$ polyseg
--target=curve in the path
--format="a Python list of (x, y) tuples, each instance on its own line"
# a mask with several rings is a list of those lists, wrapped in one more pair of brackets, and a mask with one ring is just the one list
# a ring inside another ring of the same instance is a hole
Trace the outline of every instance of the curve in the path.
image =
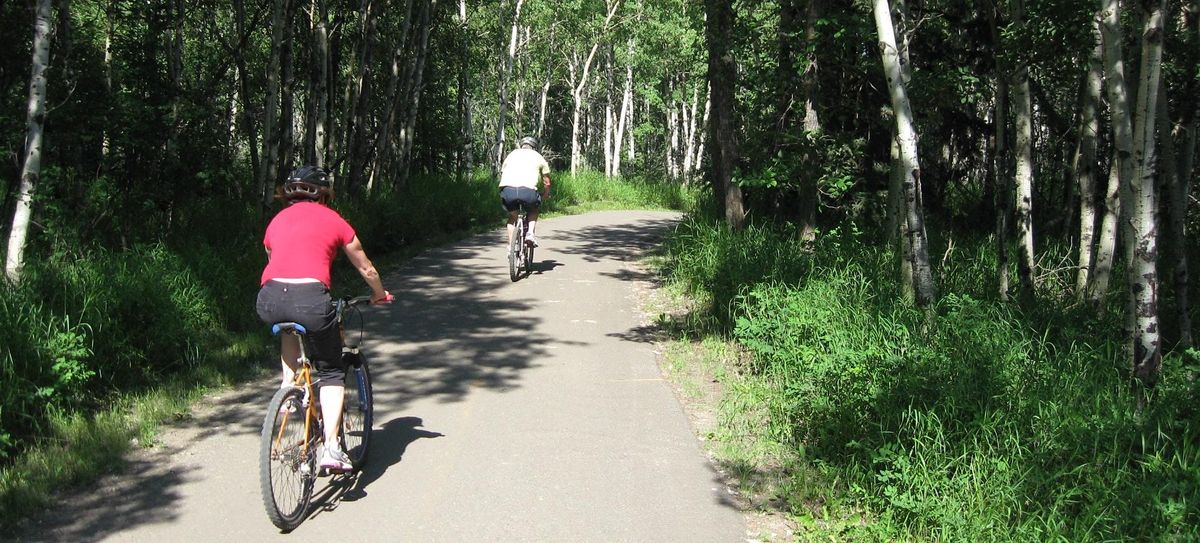
[(366, 541), (744, 541), (745, 525), (722, 480), (707, 461), (679, 404), (658, 370), (653, 342), (639, 309), (649, 279), (635, 261), (658, 244), (679, 218), (674, 212), (595, 212), (540, 221), (535, 273), (514, 283), (509, 280), (499, 231), (423, 253), (387, 275), (385, 283), (399, 296), (392, 306), (367, 309), (366, 326), (376, 393), (375, 429), (368, 467), (355, 477), (321, 479), (309, 518), (293, 534), (281, 535), (268, 523), (259, 500), (256, 451), (261, 412), (271, 390), (269, 381), (223, 393), (165, 435), (162, 446), (135, 454), (123, 473), (65, 499), (62, 505), (24, 528), (21, 538), (33, 541), (254, 541), (290, 538)]

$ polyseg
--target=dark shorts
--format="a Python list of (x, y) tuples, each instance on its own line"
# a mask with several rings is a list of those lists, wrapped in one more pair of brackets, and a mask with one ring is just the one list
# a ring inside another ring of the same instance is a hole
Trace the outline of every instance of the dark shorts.
[(536, 190), (525, 187), (506, 187), (501, 187), (500, 196), (503, 207), (510, 212), (517, 211), (523, 204), (527, 211), (535, 211), (540, 208), (541, 196)]
[(339, 385), (344, 383), (346, 366), (342, 358), (342, 344), (334, 307), (328, 290), (324, 284), (318, 282), (297, 284), (269, 281), (259, 290), (256, 302), (257, 314), (264, 323), (271, 325), (282, 322), (295, 322), (304, 326), (307, 332), (303, 338), (306, 353), (316, 369), (316, 376), (322, 384)]

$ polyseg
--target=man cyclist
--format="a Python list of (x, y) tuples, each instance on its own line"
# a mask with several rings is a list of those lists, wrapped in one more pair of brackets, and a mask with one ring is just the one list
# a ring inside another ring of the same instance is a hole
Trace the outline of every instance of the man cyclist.
[[(509, 153), (503, 161), (499, 184), (501, 201), (508, 214), (507, 227), (508, 239), (510, 246), (513, 239), (518, 210), (522, 204), (526, 207), (528, 229), (527, 242), (536, 247), (538, 243), (535, 236), (535, 231), (539, 208), (543, 198), (549, 199), (551, 186), (550, 169), (548, 163), (538, 150), (539, 142), (535, 137), (527, 136), (519, 141), (518, 148)], [(540, 196), (537, 190), (539, 180), (543, 183), (544, 188)]]
[[(276, 195), (287, 204), (270, 222), (262, 239), (268, 260), (261, 277), (261, 286), (256, 303), (257, 314), (265, 323), (296, 322), (306, 327), (310, 355), (319, 381), (319, 399), (324, 427), (324, 445), (320, 465), (330, 470), (347, 471), (353, 467), (337, 440), (342, 410), (346, 364), (342, 357), (342, 343), (330, 292), (332, 262), (339, 251), (345, 254), (372, 291), (371, 304), (391, 302), (394, 297), (384, 289), (379, 274), (367, 256), (354, 230), (329, 204), (334, 196), (327, 173), (320, 168), (306, 166), (293, 171)], [(296, 336), (285, 334), (281, 338), (282, 386), (289, 387), (298, 368), (299, 344)]]

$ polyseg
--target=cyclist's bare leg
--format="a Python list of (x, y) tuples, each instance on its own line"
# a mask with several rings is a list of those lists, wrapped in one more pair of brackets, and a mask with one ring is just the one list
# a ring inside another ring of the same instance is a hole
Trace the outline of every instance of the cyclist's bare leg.
[(298, 359), (300, 355), (299, 337), (289, 334), (281, 334), (281, 361), (282, 373), (281, 388), (285, 388), (291, 386), (294, 380), (295, 372), (299, 366)]
[(325, 423), (324, 428), (324, 438), (326, 444), (336, 444), (344, 397), (344, 385), (321, 385), (319, 389), (320, 404), (322, 415), (322, 419)]
[(535, 230), (536, 224), (538, 217), (538, 211), (535, 207), (527, 212), (527, 231), (530, 236), (535, 235)]

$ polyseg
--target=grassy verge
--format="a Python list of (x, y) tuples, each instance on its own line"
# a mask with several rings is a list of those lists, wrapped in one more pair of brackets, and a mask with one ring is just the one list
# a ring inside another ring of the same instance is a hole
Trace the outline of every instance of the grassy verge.
[[(158, 242), (117, 250), (58, 243), (35, 247), (22, 288), (0, 290), (0, 471), (0, 526), (8, 526), (48, 504), (57, 490), (88, 483), (120, 467), (122, 456), (133, 447), (153, 446), (163, 424), (186, 417), (193, 402), (206, 393), (273, 372), (271, 341), (253, 313), (253, 298), (262, 261), (244, 255), (262, 255), (258, 240), (265, 222), (253, 208), (239, 208), (220, 202), (201, 202), (179, 212), (179, 230)], [(432, 177), (413, 178), (404, 194), (384, 192), (362, 200), (341, 199), (335, 204), (356, 229), (378, 267), (385, 268), (426, 248), (504, 225), (495, 182), (482, 173), (463, 183)], [(685, 207), (689, 193), (682, 188), (639, 180), (607, 179), (591, 172), (556, 181), (554, 197), (546, 208), (553, 213), (576, 213), (596, 209)], [(364, 287), (343, 258), (335, 266), (335, 290), (356, 291)]]
[(694, 299), (692, 310), (664, 321), (683, 344), (681, 360), (699, 357), (701, 372), (721, 384), (716, 423), (709, 436), (719, 464), (737, 478), (756, 506), (783, 511), (801, 528), (798, 539), (903, 540), (1188, 540), (1200, 537), (1200, 428), (1195, 427), (1200, 363), (1195, 353), (1172, 353), (1166, 360), (1162, 381), (1149, 405), (1139, 410), (1125, 370), (1118, 295), (1104, 313), (1071, 306), (1065, 280), (1046, 279), (1038, 306), (1027, 309), (988, 298), (995, 273), (987, 241), (956, 240), (957, 251), (947, 251), (939, 273), (942, 296), (931, 317), (902, 303), (892, 270), (893, 255), (853, 229), (824, 234), (813, 251), (806, 251), (787, 228), (757, 226), (735, 234), (716, 224), (694, 221), (678, 230), (662, 268), (675, 288)]

